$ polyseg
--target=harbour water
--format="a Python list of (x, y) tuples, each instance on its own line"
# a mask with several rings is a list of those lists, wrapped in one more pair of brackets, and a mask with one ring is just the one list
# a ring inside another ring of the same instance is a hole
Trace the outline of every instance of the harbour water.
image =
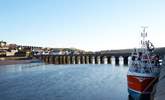
[(38, 63), (34, 63), (30, 64), (22, 64), (10, 65), (0, 66), (0, 100), (128, 100), (127, 84), (127, 80), (126, 76), (128, 68), (129, 67), (121, 65), (117, 66), (108, 64), (97, 64), (99, 65), (94, 64), (78, 65), (80, 64), (70, 65), (58, 65)]

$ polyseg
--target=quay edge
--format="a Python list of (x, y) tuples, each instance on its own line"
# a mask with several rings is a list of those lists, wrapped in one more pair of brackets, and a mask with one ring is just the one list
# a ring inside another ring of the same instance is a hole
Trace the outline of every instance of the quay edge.
[(155, 93), (153, 99), (154, 100), (165, 100), (165, 57), (164, 57), (161, 70), (160, 73), (159, 81), (158, 82), (155, 88)]

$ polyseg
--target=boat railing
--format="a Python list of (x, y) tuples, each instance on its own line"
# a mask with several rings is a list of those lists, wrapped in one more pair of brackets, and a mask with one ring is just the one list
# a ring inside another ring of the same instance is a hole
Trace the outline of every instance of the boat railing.
[(134, 66), (132, 66), (129, 68), (130, 72), (143, 73), (147, 73), (145, 74), (152, 73), (156, 74), (160, 72), (160, 66), (152, 66), (154, 65), (147, 66), (143, 66), (139, 64), (138, 64)]

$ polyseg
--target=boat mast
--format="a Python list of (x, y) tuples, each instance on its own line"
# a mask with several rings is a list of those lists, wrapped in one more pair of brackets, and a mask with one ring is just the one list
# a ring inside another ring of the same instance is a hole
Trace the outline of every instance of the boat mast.
[(142, 39), (141, 42), (142, 46), (142, 50), (144, 53), (147, 48), (147, 44), (146, 46), (147, 43), (147, 40), (146, 39), (147, 35), (146, 28), (149, 28), (147, 26), (143, 26), (141, 27), (143, 30), (141, 34)]
[[(143, 30), (141, 34), (142, 39), (143, 38), (141, 42), (142, 46), (142, 52), (147, 55), (148, 61), (148, 62), (150, 65), (151, 67), (151, 62), (149, 58), (149, 53), (147, 45), (149, 42), (149, 40), (146, 40), (147, 35), (146, 28), (149, 28), (146, 26), (142, 26)], [(144, 60), (143, 56), (142, 59), (143, 60)]]

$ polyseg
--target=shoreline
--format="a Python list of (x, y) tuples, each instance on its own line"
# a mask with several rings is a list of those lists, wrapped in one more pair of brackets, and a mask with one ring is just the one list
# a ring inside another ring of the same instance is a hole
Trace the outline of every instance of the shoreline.
[(41, 61), (30, 57), (0, 57), (0, 66), (6, 65), (19, 64), (26, 64), (34, 62), (39, 62)]
[(14, 56), (10, 56), (8, 57), (0, 57), (0, 61), (9, 60), (28, 60), (33, 58), (31, 57), (24, 57)]

